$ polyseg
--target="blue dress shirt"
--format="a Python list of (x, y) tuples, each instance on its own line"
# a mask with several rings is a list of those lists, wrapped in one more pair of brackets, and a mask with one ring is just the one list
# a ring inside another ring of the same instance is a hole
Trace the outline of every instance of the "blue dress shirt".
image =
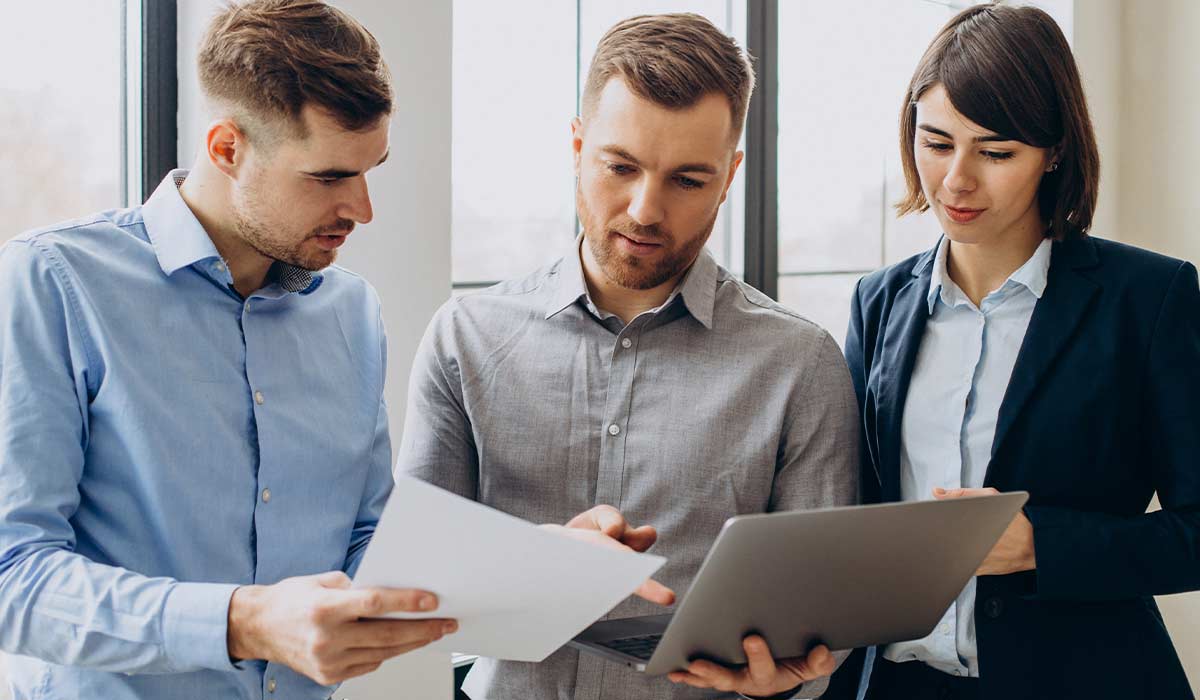
[[(1046, 288), (1053, 242), (1044, 239), (1029, 260), (976, 306), (947, 274), (948, 239), (943, 237), (937, 249), (927, 300), (930, 315), (918, 351), (903, 416), (900, 460), (902, 500), (930, 500), (934, 488), (982, 488), (990, 459), (999, 410), (1036, 304)], [(976, 582), (973, 577), (930, 635), (922, 639), (888, 645), (883, 657), (896, 662), (921, 661), (943, 672), (961, 676), (978, 677), (978, 657), (974, 621)]]
[(226, 645), (228, 600), (238, 584), (272, 584), (286, 577), (338, 570), (353, 574), (391, 489), (390, 453), (383, 393), (386, 351), (377, 295), (363, 279), (334, 266), (319, 274), (276, 263), (265, 287), (244, 299), (234, 291), (228, 268), (177, 190), (187, 171), (173, 171), (144, 206), (112, 211), (25, 234), (0, 247), (0, 649), (10, 654), (11, 681), (16, 698), (326, 698), (333, 692), (282, 666), (260, 662), (230, 663)]

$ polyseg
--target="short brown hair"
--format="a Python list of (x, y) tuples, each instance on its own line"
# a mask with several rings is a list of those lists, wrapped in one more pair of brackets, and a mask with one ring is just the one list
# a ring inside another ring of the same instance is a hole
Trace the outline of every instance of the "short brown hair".
[[(200, 85), (207, 97), (229, 105), (252, 124), (238, 124), (245, 131), (267, 131), (265, 124), (283, 122), (295, 135), (305, 136), (300, 112), (307, 104), (322, 109), (347, 131), (358, 131), (373, 125), (392, 111), (393, 97), (390, 75), (377, 41), (361, 24), (346, 13), (318, 0), (252, 0), (226, 6), (211, 22), (199, 47), (198, 66)], [(252, 140), (259, 134), (246, 134)]]
[(915, 71), (903, 102), (900, 123), (900, 143), (907, 193), (896, 206), (899, 215), (929, 209), (916, 168), (914, 150), (916, 102), (933, 86), (941, 83), (955, 109), (971, 121), (1002, 136), (1039, 148), (1055, 149), (1057, 168), (1043, 175), (1037, 195), (1041, 217), (1049, 224), (1045, 236), (1060, 239), (1087, 235), (1095, 209), (1099, 182), (1099, 155), (1078, 69), (1068, 44), (1056, 22), (1045, 11), (1032, 7), (981, 5), (964, 10), (949, 21), (930, 44)]
[(616, 24), (601, 38), (589, 69), (582, 96), (583, 111), (587, 113), (611, 78), (619, 76), (634, 94), (670, 109), (683, 109), (692, 106), (709, 93), (719, 93), (729, 100), (735, 143), (741, 132), (754, 83), (754, 73), (748, 54), (704, 17), (689, 12), (631, 17)]

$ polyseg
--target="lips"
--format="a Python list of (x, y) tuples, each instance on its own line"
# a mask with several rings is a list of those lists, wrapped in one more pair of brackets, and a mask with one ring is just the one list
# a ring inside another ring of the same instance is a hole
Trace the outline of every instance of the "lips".
[(980, 216), (987, 209), (977, 209), (953, 207), (949, 205), (941, 203), (948, 216), (957, 223), (963, 224), (971, 222)]
[(341, 246), (345, 241), (347, 236), (345, 234), (341, 235), (319, 235), (315, 236), (318, 243), (318, 245), (327, 250), (333, 250)]
[(641, 256), (653, 254), (662, 248), (662, 243), (647, 242), (643, 242), (622, 233), (614, 232), (616, 239), (616, 245), (625, 252), (634, 255)]

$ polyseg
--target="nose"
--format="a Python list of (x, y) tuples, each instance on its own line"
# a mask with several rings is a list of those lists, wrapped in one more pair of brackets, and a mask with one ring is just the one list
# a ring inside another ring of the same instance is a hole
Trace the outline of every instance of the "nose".
[(368, 224), (373, 218), (373, 209), (370, 199), (366, 177), (359, 175), (352, 187), (347, 188), (347, 199), (341, 203), (338, 213), (340, 217), (354, 221), (360, 224)]
[(661, 223), (665, 215), (662, 199), (663, 195), (661, 187), (648, 178), (642, 178), (636, 185), (626, 213), (638, 224), (642, 226), (649, 226)]
[(967, 160), (967, 154), (955, 154), (943, 180), (944, 187), (949, 191), (955, 193), (969, 192), (974, 190), (976, 186), (976, 179)]

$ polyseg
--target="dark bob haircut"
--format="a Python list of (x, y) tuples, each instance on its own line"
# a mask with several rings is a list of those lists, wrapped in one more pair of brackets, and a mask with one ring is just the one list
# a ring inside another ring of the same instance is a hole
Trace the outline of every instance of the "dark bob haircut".
[(916, 168), (914, 149), (916, 102), (931, 88), (941, 83), (956, 110), (974, 123), (1007, 138), (1040, 148), (1053, 149), (1058, 167), (1043, 175), (1037, 195), (1040, 214), (1047, 225), (1046, 236), (1059, 240), (1087, 235), (1095, 209), (1099, 182), (1099, 156), (1079, 73), (1069, 46), (1057, 24), (1045, 11), (1032, 7), (989, 5), (973, 6), (952, 18), (933, 40), (917, 66), (904, 99), (900, 122), (900, 143), (907, 193), (895, 206), (899, 216), (929, 209)]

